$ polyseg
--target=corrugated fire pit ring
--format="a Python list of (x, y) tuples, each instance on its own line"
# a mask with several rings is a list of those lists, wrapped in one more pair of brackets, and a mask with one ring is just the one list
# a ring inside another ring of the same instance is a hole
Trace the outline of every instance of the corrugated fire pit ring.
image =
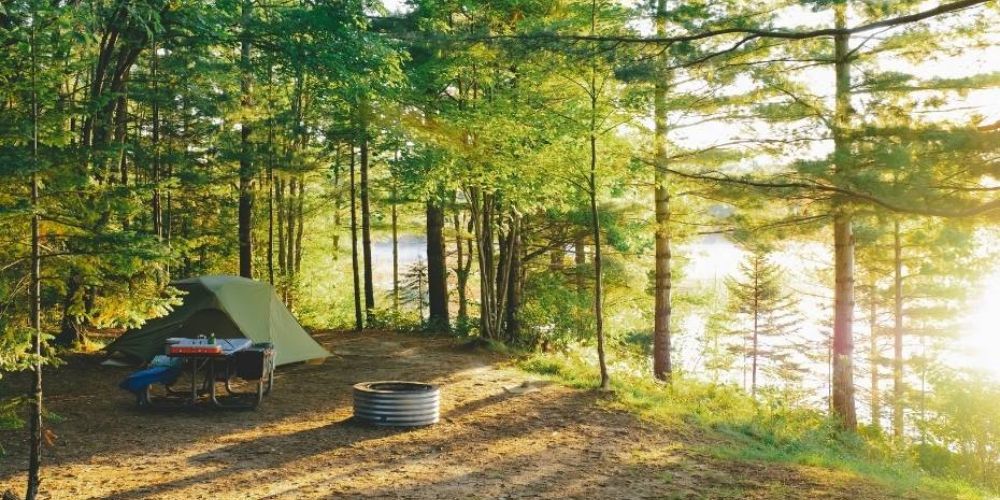
[(440, 390), (436, 385), (416, 382), (400, 381), (361, 382), (353, 386), (354, 404), (354, 416), (358, 421), (383, 426), (423, 426), (437, 423), (439, 419), (440, 403)]

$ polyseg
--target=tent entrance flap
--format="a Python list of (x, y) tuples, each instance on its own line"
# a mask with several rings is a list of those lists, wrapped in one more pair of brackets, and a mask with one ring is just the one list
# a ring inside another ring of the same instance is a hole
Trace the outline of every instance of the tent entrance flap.
[(185, 337), (196, 337), (200, 335), (208, 336), (213, 333), (219, 338), (242, 338), (246, 337), (224, 311), (216, 309), (205, 309), (195, 313), (185, 321), (181, 328)]
[(167, 338), (180, 336), (191, 337), (213, 333), (220, 338), (247, 338), (257, 342), (271, 342), (275, 348), (277, 365), (324, 358), (330, 355), (305, 331), (280, 300), (268, 284), (236, 276), (204, 276), (175, 282), (171, 284), (183, 292), (183, 303), (166, 316), (149, 321), (141, 328), (130, 330), (105, 348), (110, 353), (119, 353), (146, 361), (163, 352), (163, 346)]

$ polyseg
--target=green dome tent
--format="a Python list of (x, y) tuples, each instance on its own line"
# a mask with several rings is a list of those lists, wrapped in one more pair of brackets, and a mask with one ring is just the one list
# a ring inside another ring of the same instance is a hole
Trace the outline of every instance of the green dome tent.
[(150, 321), (140, 328), (128, 331), (104, 349), (111, 354), (119, 353), (146, 361), (163, 352), (166, 339), (172, 337), (196, 337), (213, 333), (219, 338), (248, 338), (255, 342), (272, 342), (276, 352), (276, 364), (281, 365), (326, 357), (330, 355), (302, 328), (267, 283), (234, 276), (204, 276), (170, 283), (183, 292), (183, 304), (167, 315)]

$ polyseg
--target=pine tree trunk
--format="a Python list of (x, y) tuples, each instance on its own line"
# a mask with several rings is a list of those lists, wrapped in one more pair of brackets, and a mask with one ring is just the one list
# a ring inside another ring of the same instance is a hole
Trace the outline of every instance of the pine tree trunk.
[(364, 290), (365, 308), (367, 320), (370, 322), (374, 313), (375, 305), (373, 282), (373, 270), (371, 240), (371, 218), (369, 188), (369, 153), (367, 107), (363, 111), (360, 151), (360, 191), (362, 218), (362, 247), (364, 259)]
[(285, 182), (280, 174), (276, 177), (275, 194), (275, 207), (276, 211), (275, 216), (277, 223), (277, 236), (278, 248), (277, 269), (278, 275), (281, 279), (281, 284), (282, 290), (284, 285), (286, 259), (285, 216), (284, 218), (285, 208)]
[(241, 103), (244, 113), (241, 125), (241, 149), (239, 175), (239, 205), (238, 212), (239, 268), (240, 276), (247, 278), (253, 278), (252, 265), (252, 219), (253, 199), (251, 190), (253, 174), (251, 154), (250, 135), (251, 129), (248, 123), (249, 110), (252, 105), (251, 93), (250, 40), (249, 26), (252, 14), (252, 0), (243, 0), (242, 5), (241, 64)]
[(284, 266), (286, 274), (286, 278), (290, 287), (290, 282), (294, 275), (294, 264), (296, 225), (295, 208), (297, 204), (298, 188), (297, 180), (294, 176), (290, 176), (288, 183), (289, 187), (287, 202), (284, 215), (286, 222), (287, 231), (286, 236), (286, 260)]
[(920, 336), (921, 351), (920, 355), (923, 361), (920, 371), (920, 400), (919, 404), (920, 434), (920, 443), (922, 446), (926, 444), (927, 436), (927, 408), (926, 404), (927, 400), (927, 387), (929, 362), (927, 344), (927, 335), (925, 334)]
[[(833, 410), (845, 429), (855, 431), (857, 426), (853, 369), (854, 269), (854, 255), (855, 241), (853, 233), (852, 218), (846, 203), (838, 201), (834, 209), (835, 304), (833, 350)], [(834, 141), (835, 145), (834, 156), (837, 175), (846, 175), (851, 151), (848, 129), (851, 114), (850, 91), (850, 69), (849, 36), (845, 34), (835, 35), (835, 69), (836, 81)], [(839, 4), (835, 7), (837, 28), (846, 27), (846, 5)]]
[(903, 341), (903, 323), (902, 266), (902, 251), (899, 222), (897, 220), (894, 224), (894, 277), (893, 286), (894, 296), (893, 358), (893, 435), (897, 443), (902, 443), (904, 434), (904, 420)]
[(457, 261), (455, 270), (457, 279), (458, 305), (458, 321), (460, 326), (464, 328), (468, 321), (468, 313), (467, 284), (469, 273), (471, 266), (471, 241), (469, 244), (467, 255), (464, 249), (464, 245), (460, 217), (459, 213), (456, 212), (453, 218), (453, 222), (456, 238), (456, 249)]
[(286, 235), (286, 251), (284, 267), (285, 271), (283, 293), (286, 307), (293, 310), (294, 304), (293, 290), (295, 279), (295, 270), (294, 266), (296, 250), (295, 241), (296, 243), (297, 225), (296, 211), (298, 192), (298, 187), (297, 180), (294, 176), (290, 176), (288, 196), (285, 213), (287, 230)]
[[(654, 168), (655, 236), (655, 262), (653, 358), (654, 378), (669, 381), (671, 376), (670, 331), (672, 278), (671, 274), (670, 217), (668, 182), (666, 171), (667, 155), (667, 106), (666, 102), (667, 84), (667, 75), (662, 74), (657, 77), (654, 92), (655, 135), (654, 140), (655, 155)], [(656, 0), (656, 29), (659, 36), (666, 36), (666, 0)], [(666, 51), (656, 61), (661, 66), (667, 66)]]
[(853, 339), (852, 333), (854, 300), (853, 295), (854, 257), (853, 253), (854, 239), (849, 216), (838, 214), (835, 218), (835, 271), (836, 275), (833, 353), (833, 410), (840, 419), (845, 429), (854, 430), (856, 426), (853, 373)]
[[(304, 176), (300, 171), (298, 177), (298, 192), (290, 218), (295, 221), (296, 227), (294, 243), (294, 252), (290, 255), (291, 261), (290, 267), (293, 277), (291, 284), (290, 297), (294, 297), (298, 281), (297, 277), (301, 271), (302, 247), (302, 238), (304, 230), (304, 215), (305, 181)], [(294, 108), (296, 119), (295, 127), (296, 135), (294, 146), (298, 154), (302, 154), (308, 142), (306, 115), (305, 111), (306, 103), (306, 84), (308, 76), (300, 64), (296, 69), (295, 94), (295, 101)]]
[(428, 321), (430, 328), (446, 330), (450, 328), (449, 321), (447, 279), (447, 269), (444, 234), (444, 213), (440, 206), (433, 201), (428, 201), (426, 205), (427, 256), (429, 317)]
[[(32, 210), (31, 229), (30, 323), (33, 331), (33, 354), (35, 358), (33, 365), (33, 382), (29, 396), (29, 456), (26, 499), (33, 500), (37, 497), (40, 480), (41, 457), (43, 396), (42, 387), (42, 333), (41, 328), (40, 229), (39, 184), (36, 172), (32, 172), (30, 180), (30, 194)], [(37, 86), (37, 65), (35, 41), (35, 23), (32, 23), (30, 34), (32, 136), (31, 154), (34, 164), (38, 162), (39, 124)]]
[(332, 238), (333, 248), (333, 258), (336, 259), (339, 257), (342, 217), (342, 197), (340, 188), (342, 160), (340, 142), (336, 144), (333, 184), (335, 194), (334, 203), (334, 233)]
[[(273, 117), (269, 116), (268, 120), (267, 143), (267, 166), (266, 173), (268, 189), (268, 231), (267, 254), (268, 278), (272, 288), (275, 284), (274, 246), (275, 228), (275, 196), (274, 173), (274, 128)], [(269, 93), (272, 88), (270, 84), (271, 80), (271, 69), (269, 66), (268, 71)]]
[(754, 264), (755, 268), (754, 273), (754, 287), (753, 291), (754, 295), (753, 310), (753, 328), (751, 352), (752, 357), (751, 378), (751, 393), (752, 397), (756, 397), (758, 361), (759, 324), (760, 308), (759, 297), (760, 299), (761, 289), (759, 281), (760, 272), (760, 262), (759, 258), (755, 257)]
[(302, 242), (304, 231), (304, 202), (306, 194), (305, 191), (306, 189), (304, 176), (300, 175), (299, 180), (298, 202), (296, 207), (297, 227), (295, 246), (294, 271), (297, 277), (301, 272), (301, 266), (303, 255), (303, 249)]
[[(115, 128), (114, 141), (120, 149), (118, 153), (119, 181), (122, 186), (127, 186), (128, 182), (127, 153), (126, 155), (127, 135), (128, 117), (127, 94), (127, 85), (125, 85), (125, 89), (117, 98), (115, 108)], [(129, 221), (126, 217), (123, 221), (124, 228), (127, 229)]]
[[(392, 189), (391, 220), (392, 248), (392, 269), (393, 291), (393, 309), (398, 315), (399, 309), (399, 290), (399, 264), (398, 241), (398, 211), (396, 187), (394, 182)], [(398, 150), (397, 152), (397, 161), (398, 159)]]
[(869, 322), (870, 330), (869, 339), (870, 341), (869, 350), (871, 385), (870, 391), (871, 409), (870, 408), (872, 427), (875, 429), (881, 429), (881, 414), (880, 401), (879, 380), (880, 376), (879, 369), (879, 359), (877, 325), (877, 299), (876, 286), (873, 280), (869, 287)]
[(746, 335), (741, 335), (742, 345), (742, 374), (743, 390), (747, 391), (749, 386), (748, 382), (749, 366), (748, 362), (749, 358), (750, 348), (748, 344), (748, 340)]
[(353, 292), (355, 316), (355, 331), (361, 331), (364, 327), (362, 312), (359, 270), (358, 241), (357, 206), (356, 186), (355, 177), (355, 159), (354, 144), (350, 143), (350, 195), (351, 241)]
[(267, 256), (268, 280), (273, 288), (275, 281), (274, 250), (275, 224), (275, 188), (274, 181), (273, 166), (269, 164), (267, 168), (268, 202), (268, 229)]
[(151, 205), (153, 232), (160, 241), (163, 237), (161, 198), (159, 186), (160, 180), (161, 159), (160, 154), (160, 112), (158, 82), (158, 72), (159, 58), (157, 50), (157, 46), (154, 42), (152, 46), (151, 79), (153, 89), (151, 138), (153, 151), (152, 166), (152, 178), (153, 188)]

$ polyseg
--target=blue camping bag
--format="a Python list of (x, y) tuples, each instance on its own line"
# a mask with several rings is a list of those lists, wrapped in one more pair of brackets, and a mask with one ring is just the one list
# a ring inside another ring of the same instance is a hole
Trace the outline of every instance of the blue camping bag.
[(119, 384), (119, 387), (138, 395), (143, 393), (150, 385), (158, 383), (166, 385), (173, 384), (178, 378), (182, 370), (181, 366), (173, 365), (175, 366), (155, 366), (137, 371), (131, 374)]

